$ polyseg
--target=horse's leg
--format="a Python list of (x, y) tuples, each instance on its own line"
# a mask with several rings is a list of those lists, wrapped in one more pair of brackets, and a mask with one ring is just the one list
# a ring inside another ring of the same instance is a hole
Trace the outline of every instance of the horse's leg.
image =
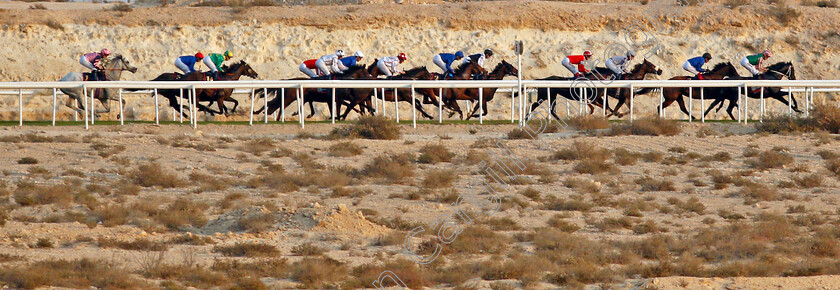
[(226, 101), (234, 103), (234, 105), (231, 111), (231, 113), (235, 114), (236, 110), (236, 109), (238, 106), (239, 102), (230, 95), (226, 95), (228, 96), (225, 96), (224, 101)]
[(680, 106), (681, 111), (682, 111), (687, 115), (689, 116), (691, 120), (695, 120), (695, 119), (688, 110), (685, 104), (684, 98), (681, 96), (675, 101), (677, 101), (679, 106)]
[[(315, 112), (314, 106), (314, 102), (310, 101), (309, 103), (310, 109), (310, 114), (305, 118), (312, 118), (314, 116)], [(330, 109), (331, 110), (331, 106), (328, 106)]]
[(733, 110), (739, 105), (734, 100), (730, 100), (730, 104), (728, 108), (727, 107), (727, 112), (732, 120), (736, 120), (735, 116), (733, 114)]
[[(706, 116), (707, 116), (710, 111), (717, 105), (720, 104), (722, 108), (723, 102), (723, 100), (721, 99), (715, 99), (710, 105), (703, 115)], [(720, 109), (719, 107), (718, 110)]]

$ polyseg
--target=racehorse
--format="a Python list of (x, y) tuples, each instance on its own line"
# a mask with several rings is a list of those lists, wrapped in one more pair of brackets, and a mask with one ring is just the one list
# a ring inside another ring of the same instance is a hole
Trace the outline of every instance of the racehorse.
[[(433, 119), (432, 116), (425, 112), (420, 101), (412, 98), (411, 89), (405, 89), (401, 88), (397, 90), (397, 97), (394, 96), (394, 90), (390, 89), (383, 90), (382, 99), (393, 102), (396, 101), (402, 101), (412, 103), (415, 109), (419, 111), (424, 118)], [(399, 75), (388, 78), (390, 80), (431, 80), (435, 77), (424, 66), (411, 69)], [(438, 104), (435, 95), (434, 89), (428, 88), (416, 88), (413, 90), (424, 96), (424, 103)], [(358, 103), (364, 102), (369, 105), (370, 103), (370, 97), (351, 101), (350, 105), (340, 119), (344, 119), (353, 107)], [(379, 70), (375, 66), (371, 66), (366, 70), (369, 72), (373, 71), (378, 74)]]
[[(518, 76), (518, 70), (512, 65), (504, 60), (503, 60), (487, 75), (486, 80), (501, 80), (506, 76)], [(479, 117), (477, 112), (479, 108), (483, 108), (482, 116), (486, 116), (488, 112), (487, 103), (493, 99), (498, 88), (495, 87), (491, 88), (483, 88), (481, 103), (477, 102), (470, 114), (468, 114), (467, 121), (472, 117)], [(468, 88), (465, 93), (467, 95), (473, 97), (473, 100), (479, 101), (479, 92), (477, 88)], [(457, 102), (453, 102), (453, 106), (460, 115), (460, 109), (457, 104)]]
[[(137, 67), (135, 67), (122, 55), (117, 54), (109, 58), (105, 59), (103, 64), (106, 80), (120, 80), (123, 71), (128, 71), (135, 74)], [(68, 102), (64, 105), (80, 113), (85, 111), (83, 104), (84, 91), (80, 88), (62, 88), (61, 91), (68, 96)], [(107, 100), (118, 100), (118, 89), (94, 89), (92, 91), (94, 98), (98, 99), (105, 110), (98, 110), (94, 112), (95, 114), (106, 113), (110, 113), (110, 107)], [(84, 81), (84, 74), (79, 72), (71, 72), (60, 79), (61, 82)], [(35, 93), (41, 95), (46, 94), (46, 90), (42, 90)], [(76, 104), (76, 108), (70, 105), (75, 98)], [(123, 100), (123, 105), (125, 104), (125, 100)]]
[[(233, 102), (234, 106), (231, 110), (234, 114), (239, 102), (230, 96), (234, 89), (201, 89), (196, 91), (199, 102), (204, 101), (209, 101), (208, 107), (217, 101), (219, 109), (218, 113), (229, 117), (228, 108), (224, 106), (224, 101)], [(253, 79), (257, 79), (260, 76), (243, 60), (242, 60), (223, 69), (224, 73), (219, 74), (219, 81), (236, 81), (243, 75), (247, 76)]]
[[(646, 58), (644, 61), (640, 64), (635, 65), (633, 69), (627, 74), (622, 75), (621, 80), (643, 80), (647, 74), (654, 74), (661, 75), (663, 70), (657, 68), (654, 64), (650, 63)], [(607, 89), (607, 95), (611, 97), (615, 98), (619, 101), (613, 109), (609, 109), (608, 102), (604, 106), (611, 112), (606, 116), (609, 117), (614, 115), (620, 118), (626, 115), (617, 112), (630, 97), (630, 89), (617, 88), (619, 89)]]
[[(274, 94), (276, 97), (268, 102), (267, 114), (272, 114), (281, 107), (287, 107), (296, 100), (299, 92), (299, 88), (276, 88), (274, 89), (268, 89), (268, 94)], [(319, 102), (331, 104), (332, 100), (332, 96), (331, 89), (311, 88), (304, 88), (302, 103), (310, 103), (311, 112), (306, 118), (314, 117), (314, 111), (313, 102)], [(349, 105), (348, 100), (367, 98), (373, 93), (372, 89), (357, 89), (336, 89), (336, 108), (340, 111), (341, 105)], [(354, 79), (359, 80), (368, 79), (372, 79), (362, 65), (357, 66), (353, 66), (342, 74), (337, 74), (333, 75), (336, 79), (343, 80), (350, 80)], [(259, 97), (265, 97), (263, 90), (259, 90), (256, 95)], [(293, 78), (292, 80), (309, 80), (318, 78)], [(262, 113), (264, 108), (260, 108), (253, 113), (258, 114)], [(281, 89), (285, 95), (285, 100), (281, 96)], [(329, 106), (330, 111), (332, 116), (332, 106)], [(277, 121), (281, 117), (277, 115)], [(372, 108), (366, 107), (372, 111)], [(360, 105), (366, 106), (361, 103)]]
[[(679, 104), (681, 110), (693, 120), (695, 119), (686, 108), (683, 96), (690, 96), (689, 87), (665, 87), (662, 92), (664, 99), (662, 105), (657, 107), (658, 111), (661, 115), (661, 110), (667, 107), (675, 101)], [(717, 64), (714, 68), (707, 73), (703, 74), (704, 79), (711, 80), (721, 80), (725, 78), (740, 78), (735, 67), (729, 62)], [(670, 79), (671, 80), (688, 80), (695, 78), (691, 76), (678, 76)], [(635, 93), (640, 95), (649, 93), (655, 90), (652, 88), (646, 88)], [(693, 98), (698, 99), (701, 97), (696, 94), (692, 94)]]
[[(736, 120), (732, 112), (734, 108), (738, 106), (738, 88), (728, 87), (722, 87), (720, 88), (706, 88), (705, 91), (711, 91), (714, 101), (704, 113), (704, 115), (708, 114), (715, 105), (720, 105), (716, 111), (719, 111), (723, 106), (726, 100), (730, 101), (727, 112), (732, 120)], [(791, 80), (796, 80), (794, 65), (790, 62), (780, 62), (767, 67), (767, 72), (754, 77), (743, 78), (739, 77), (730, 79), (768, 80), (779, 80), (785, 77)], [(781, 91), (780, 87), (764, 87), (764, 97), (778, 100), (785, 105), (789, 105), (797, 114), (801, 112), (796, 101), (791, 92), (786, 93)], [(753, 88), (747, 92), (747, 96), (756, 99), (761, 99), (761, 88)], [(790, 98), (790, 105), (784, 97), (787, 94)]]
[[(581, 78), (552, 76), (539, 80), (577, 81), (569, 88), (537, 88), (537, 100), (530, 106), (532, 112), (544, 102), (551, 99), (549, 111), (552, 116), (559, 120), (560, 118), (556, 113), (555, 108), (558, 95), (576, 102), (581, 101), (583, 96), (586, 96), (586, 102), (591, 114), (594, 113), (594, 106), (610, 110), (602, 103), (603, 99), (598, 97), (604, 89), (595, 89), (585, 85), (586, 82), (605, 81), (615, 79), (615, 73), (610, 69), (603, 67), (596, 67), (594, 71), (587, 73)], [(583, 86), (574, 85), (578, 83), (584, 84)]]
[[(440, 97), (442, 98), (442, 102), (451, 110), (459, 113), (460, 119), (464, 119), (463, 113), (457, 106), (457, 100), (473, 100), (473, 97), (467, 95), (467, 88), (443, 88), (443, 93)], [(477, 64), (473, 62), (463, 64), (456, 69), (450, 80), (470, 80), (473, 74), (482, 74), (486, 76), (487, 72)]]

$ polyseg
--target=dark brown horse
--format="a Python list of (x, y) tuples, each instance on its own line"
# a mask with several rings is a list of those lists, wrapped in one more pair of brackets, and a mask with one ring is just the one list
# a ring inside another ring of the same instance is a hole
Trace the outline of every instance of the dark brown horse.
[[(199, 102), (207, 101), (209, 102), (208, 107), (217, 101), (219, 109), (218, 113), (229, 117), (229, 113), (227, 108), (224, 104), (224, 101), (233, 102), (234, 106), (231, 110), (234, 114), (239, 102), (230, 96), (234, 89), (200, 89), (196, 91)], [(244, 75), (256, 80), (260, 76), (244, 61), (240, 61), (224, 69), (225, 72), (219, 75), (219, 81), (235, 81), (240, 79)]]
[[(624, 75), (619, 79), (624, 80), (643, 80), (647, 74), (654, 74), (661, 75), (663, 70), (657, 68), (654, 64), (650, 63), (646, 58), (641, 64), (635, 65), (633, 69), (627, 74)], [(618, 89), (607, 89), (607, 95), (611, 97), (615, 98), (619, 101), (613, 109), (609, 109), (608, 102), (605, 106), (610, 113), (606, 116), (609, 117), (614, 115), (620, 118), (626, 114), (618, 113), (618, 110), (630, 99), (630, 89), (620, 88)]]
[[(268, 94), (276, 96), (268, 104), (267, 114), (272, 114), (282, 107), (285, 108), (297, 100), (299, 92), (301, 92), (299, 88), (285, 88), (283, 89), (268, 89)], [(311, 111), (307, 118), (314, 116), (314, 111), (313, 102), (332, 104), (332, 89), (318, 88), (304, 88), (302, 92), (303, 96), (302, 102), (310, 104)], [(350, 106), (350, 101), (353, 100), (369, 98), (373, 93), (373, 89), (359, 89), (355, 88), (343, 89), (336, 89), (336, 107), (339, 113), (342, 105)], [(342, 74), (336, 74), (335, 77), (340, 80), (360, 80), (373, 79), (364, 68), (365, 67), (360, 65), (352, 67)], [(256, 97), (265, 97), (263, 90), (257, 90)], [(293, 78), (292, 80), (313, 80), (310, 78)], [(264, 108), (260, 108), (253, 113), (258, 114), (262, 113)], [(332, 116), (332, 106), (328, 106), (329, 108)], [(278, 115), (276, 120), (280, 120), (281, 116)], [(372, 108), (366, 107), (372, 111)], [(362, 106), (367, 106), (361, 103)]]
[[(479, 108), (483, 108), (482, 116), (486, 116), (488, 112), (487, 103), (493, 99), (498, 88), (483, 88), (481, 104), (479, 101), (479, 90), (476, 88), (470, 88), (465, 91), (466, 95), (471, 96), (476, 102), (475, 106), (467, 118), (468, 121), (472, 117), (479, 117), (477, 112)], [(486, 80), (501, 80), (506, 76), (518, 76), (518, 70), (512, 65), (504, 60), (503, 60), (487, 75)], [(453, 102), (453, 106), (459, 114), (461, 114), (460, 109), (457, 104), (457, 102)]]
[[(457, 105), (457, 100), (472, 100), (477, 99), (467, 94), (467, 88), (443, 88), (441, 98), (446, 107), (455, 112), (459, 113), (460, 119), (464, 119), (463, 113)], [(474, 62), (468, 62), (470, 63), (463, 64), (455, 70), (454, 75), (448, 80), (470, 80), (473, 74), (480, 74), (487, 75), (486, 71)]]
[[(390, 77), (389, 79), (404, 80), (431, 80), (435, 79), (435, 76), (427, 70), (425, 66), (421, 67), (417, 67), (406, 71), (398, 75)], [(432, 104), (436, 106), (439, 104), (436, 95), (436, 91), (431, 88), (415, 88), (415, 92), (420, 93), (423, 97), (423, 104)], [(377, 65), (378, 59), (374, 59), (373, 63), (367, 67), (368, 72), (370, 73), (372, 77), (377, 78), (383, 74), (379, 69)]]
[[(732, 120), (736, 119), (732, 112), (738, 105), (738, 88), (728, 87), (721, 87), (719, 88), (706, 88), (707, 96), (711, 94), (711, 98), (705, 97), (714, 100), (704, 114), (708, 114), (716, 105), (720, 105), (716, 111), (720, 111), (727, 99), (730, 103), (726, 111)], [(768, 71), (755, 77), (741, 78), (729, 78), (732, 79), (765, 80), (779, 80), (786, 77), (792, 80), (796, 80), (795, 69), (791, 62), (780, 62), (767, 67)], [(790, 92), (784, 92), (778, 87), (766, 87), (764, 90), (764, 97), (777, 100), (787, 106), (790, 106), (792, 110), (801, 113), (798, 107), (796, 100)], [(748, 98), (761, 99), (761, 88), (752, 88), (747, 93)], [(790, 102), (784, 98), (785, 94), (789, 96)]]
[[(657, 107), (659, 113), (661, 114), (661, 110), (669, 106), (675, 101), (679, 104), (681, 110), (693, 120), (695, 119), (686, 108), (683, 96), (688, 96), (691, 94), (693, 98), (699, 98), (698, 94), (693, 94), (689, 92), (691, 88), (685, 87), (668, 87), (663, 89), (662, 93), (664, 98), (662, 105)], [(704, 79), (711, 80), (721, 80), (725, 78), (740, 78), (735, 67), (729, 62), (725, 63), (720, 63), (707, 73), (703, 74)], [(672, 80), (690, 80), (695, 78), (691, 76), (679, 76), (669, 79)], [(646, 88), (637, 92), (637, 94), (646, 94), (655, 90), (651, 88)]]
[(554, 81), (576, 81), (570, 88), (537, 88), (537, 100), (530, 106), (532, 112), (544, 102), (551, 99), (549, 110), (550, 114), (556, 119), (560, 119), (555, 110), (558, 95), (573, 101), (580, 102), (585, 96), (585, 101), (590, 113), (593, 114), (595, 106), (609, 110), (603, 103), (603, 99), (597, 96), (602, 95), (603, 89), (597, 89), (587, 85), (587, 83), (597, 81), (608, 81), (616, 78), (616, 74), (611, 70), (604, 67), (596, 67), (593, 71), (585, 74), (583, 78), (552, 76), (539, 80)]
[[(425, 111), (422, 106), (423, 103), (438, 104), (434, 89), (430, 88), (415, 88), (414, 91), (424, 96), (424, 101), (422, 102), (413, 98), (411, 89), (398, 88), (395, 98), (393, 89), (384, 89), (381, 93), (381, 98), (389, 102), (400, 101), (407, 102), (413, 104), (414, 108), (421, 113), (424, 118), (432, 119), (434, 118)], [(415, 68), (408, 70), (401, 74), (387, 78), (390, 80), (432, 80), (434, 77), (425, 66)], [(342, 116), (342, 119), (345, 119), (350, 110), (355, 105), (354, 101)], [(379, 73), (379, 69), (372, 65), (368, 67), (368, 72), (374, 71), (375, 73)], [(356, 101), (367, 103), (370, 107), (370, 97)]]

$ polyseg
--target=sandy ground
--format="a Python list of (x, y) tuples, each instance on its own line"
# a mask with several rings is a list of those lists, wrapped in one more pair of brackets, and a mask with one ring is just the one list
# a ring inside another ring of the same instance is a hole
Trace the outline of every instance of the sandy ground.
[[(155, 159), (164, 170), (185, 178), (194, 173), (231, 177), (249, 178), (258, 172), (261, 162), (274, 162), (291, 171), (301, 171), (296, 154), (311, 155), (311, 162), (333, 166), (360, 167), (376, 156), (415, 153), (426, 144), (441, 144), (453, 152), (457, 161), (465, 158), (474, 146), (463, 146), (482, 140), (503, 139), (516, 125), (421, 125), (416, 129), (403, 125), (404, 137), (391, 141), (355, 140), (364, 149), (360, 156), (334, 157), (327, 154), (328, 148), (339, 141), (300, 138), (302, 131), (316, 136), (328, 133), (334, 126), (327, 124), (309, 124), (305, 131), (292, 124), (263, 126), (203, 125), (195, 132), (182, 126), (129, 125), (124, 127), (96, 126), (89, 132), (76, 127), (5, 127), (0, 133), (0, 139), (29, 134), (66, 141), (8, 143), (0, 142), (0, 163), (9, 165), (3, 170), (2, 182), (12, 190), (17, 183), (26, 180), (41, 184), (56, 184), (76, 178), (68, 175), (68, 171), (81, 172), (86, 176), (80, 179), (107, 184), (120, 179), (129, 169)], [(542, 136), (550, 148), (542, 149), (529, 140), (504, 140), (513, 153), (524, 160), (541, 164), (560, 174), (560, 180), (550, 183), (526, 182), (501, 192), (504, 200), (522, 202), (521, 190), (529, 186), (547, 196), (572, 197), (579, 190), (563, 187), (563, 180), (570, 175), (596, 181), (604, 191), (610, 192), (608, 180), (632, 184), (635, 179), (646, 176), (671, 180), (677, 185), (673, 191), (642, 192), (632, 188), (619, 186), (615, 197), (629, 199), (644, 198), (654, 204), (667, 204), (673, 198), (684, 200), (696, 196), (706, 208), (703, 214), (645, 212), (643, 220), (653, 221), (667, 233), (681, 235), (714, 221), (719, 225), (730, 223), (719, 212), (726, 211), (748, 216), (770, 213), (799, 216), (799, 212), (791, 213), (790, 207), (804, 206), (807, 212), (821, 213), (832, 219), (836, 215), (838, 178), (827, 176), (817, 188), (787, 188), (783, 193), (803, 197), (747, 203), (741, 198), (732, 198), (730, 189), (713, 189), (708, 184), (698, 186), (695, 180), (705, 180), (704, 170), (715, 169), (730, 173), (746, 171), (742, 155), (749, 147), (762, 151), (781, 147), (796, 160), (785, 168), (752, 172), (750, 180), (772, 185), (809, 172), (822, 173), (822, 169), (809, 165), (822, 163), (817, 151), (827, 149), (836, 151), (835, 140), (816, 144), (817, 136), (755, 135), (751, 126), (729, 124), (690, 124), (680, 135), (671, 137), (628, 136), (608, 137), (589, 137), (572, 132), (553, 133)], [(237, 185), (221, 190), (207, 189), (197, 190), (195, 186), (169, 189), (143, 188), (138, 196), (94, 194), (101, 204), (129, 204), (134, 201), (164, 202), (180, 197), (211, 204), (205, 215), (208, 224), (185, 231), (210, 238), (218, 245), (258, 241), (276, 246), (283, 256), (297, 262), (301, 257), (291, 253), (293, 247), (302, 243), (310, 243), (327, 249), (325, 255), (353, 266), (375, 263), (383, 257), (400, 257), (396, 246), (372, 246), (371, 241), (395, 230), (373, 223), (369, 219), (398, 218), (428, 224), (447, 210), (438, 201), (400, 197), (421, 187), (422, 176), (435, 169), (453, 169), (463, 172), (451, 188), (463, 188), (475, 173), (467, 165), (454, 161), (437, 164), (418, 164), (416, 176), (407, 183), (388, 185), (362, 179), (351, 182), (352, 187), (370, 192), (362, 197), (333, 197), (329, 188), (313, 186), (287, 192)], [(96, 241), (103, 239), (130, 241), (141, 239), (163, 242), (181, 233), (144, 229), (130, 224), (110, 227), (100, 225), (86, 226), (77, 222), (47, 222), (39, 221), (80, 207), (50, 204), (19, 207), (8, 212), (11, 218), (0, 230), (0, 254), (20, 255), (28, 262), (49, 259), (107, 258), (137, 272), (148, 252), (98, 247)], [(635, 152), (660, 152), (668, 156), (679, 156), (677, 147), (705, 155), (723, 151), (733, 156), (733, 161), (668, 165), (641, 162), (633, 166), (621, 166), (619, 176), (610, 177), (575, 174), (570, 163), (538, 160), (581, 140), (609, 149), (623, 148)], [(839, 284), (836, 276), (789, 278), (705, 278), (671, 277), (648, 280), (628, 280), (615, 286), (648, 289), (670, 289), (677, 286), (695, 289), (789, 289), (834, 288)], [(646, 237), (626, 229), (602, 231), (591, 224), (596, 219), (622, 216), (622, 208), (600, 207), (592, 212), (580, 213), (572, 212), (566, 220), (581, 227), (576, 235), (606, 240), (625, 241)], [(525, 232), (542, 227), (555, 212), (530, 206), (509, 206), (499, 216), (511, 218), (523, 229), (513, 232)], [(199, 264), (208, 265), (223, 256), (211, 251), (213, 246), (171, 245), (166, 261), (175, 263), (194, 253)], [(262, 212), (279, 215), (279, 220), (268, 230), (247, 233), (235, 228), (237, 219)], [(291, 157), (256, 156), (242, 151), (251, 138), (268, 138), (275, 141), (268, 151), (284, 148), (291, 150)], [(108, 159), (98, 156), (91, 144), (107, 144), (106, 148), (124, 146)], [(221, 201), (232, 192), (246, 195), (231, 207), (221, 208)], [(34, 248), (39, 239), (51, 239), (56, 248)], [(38, 158), (38, 165), (16, 164), (26, 156)], [(297, 283), (283, 279), (273, 286), (283, 288)], [(713, 135), (701, 138), (696, 136), (700, 130), (711, 130)], [(480, 279), (464, 285), (490, 285)], [(33, 173), (33, 167), (43, 168), (50, 173)], [(517, 247), (530, 248), (527, 242)]]

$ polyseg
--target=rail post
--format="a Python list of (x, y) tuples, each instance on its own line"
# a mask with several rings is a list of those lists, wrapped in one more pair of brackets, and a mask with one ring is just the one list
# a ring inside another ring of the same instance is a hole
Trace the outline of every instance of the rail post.
[(255, 93), (255, 89), (252, 88), (250, 98), (249, 117), (249, 126), (252, 126), (253, 124), (253, 113), (254, 105)]
[(95, 89), (92, 89), (90, 93), (90, 123), (93, 124), (95, 123), (95, 114), (94, 116), (95, 108), (95, 104), (94, 100), (95, 96)]
[(269, 116), (267, 105), (268, 99), (267, 88), (263, 88), (264, 102), (264, 106), (263, 111), (265, 115), (264, 118), (264, 124), (268, 124)]
[(439, 122), (441, 125), (443, 120), (442, 109), (443, 89), (444, 88), (439, 88), (438, 100), (439, 104)]
[(788, 115), (791, 116), (792, 114), (792, 108), (793, 96), (792, 87), (788, 87), (789, 98), (788, 103)]
[(632, 122), (634, 119), (634, 98), (635, 94), (633, 86), (633, 84), (630, 84), (630, 89), (629, 87), (630, 93), (630, 121)]
[(286, 108), (285, 101), (285, 88), (281, 88), (281, 106), (280, 104), (281, 110), (281, 123), (284, 123), (285, 121), (285, 106)]
[[(526, 98), (528, 93), (527, 87), (526, 83), (521, 85), (522, 90), (522, 94), (520, 94), (520, 127), (524, 126), (524, 122), (527, 116), (525, 114), (525, 108), (526, 104), (525, 99)], [(530, 108), (530, 105), (527, 106)]]
[(379, 109), (379, 103), (377, 89), (375, 88), (373, 88), (373, 95), (371, 96), (372, 100), (372, 103), (374, 111), (374, 112), (371, 113), (376, 116), (380, 114)]
[(335, 113), (336, 107), (336, 89), (334, 86), (331, 91), (331, 105), (330, 103), (331, 109), (331, 123), (334, 124), (335, 124), (335, 119), (336, 111)]
[(183, 123), (183, 103), (184, 99), (183, 94), (183, 88), (180, 88), (179, 91), (179, 114), (180, 112), (179, 119), (179, 123)]
[(57, 101), (57, 89), (55, 88), (53, 88), (53, 93), (52, 112), (52, 126), (54, 126), (56, 125), (56, 121)]
[(764, 88), (762, 85), (760, 93), (760, 122), (764, 123), (763, 122), (763, 119), (765, 108), (764, 92)]
[(192, 94), (191, 98), (192, 100), (192, 104), (191, 108), (193, 124), (192, 124), (194, 129), (197, 129), (198, 118), (197, 113), (198, 110), (197, 105), (198, 107), (197, 100), (197, 94), (194, 85), (191, 88)]
[(689, 104), (688, 113), (689, 111), (688, 118), (688, 122), (691, 123), (693, 118), (692, 114), (693, 112), (692, 99), (693, 101), (693, 87), (689, 87)]
[(738, 102), (737, 100), (738, 106), (738, 123), (741, 123), (743, 105), (741, 101), (741, 87), (739, 86), (737, 86), (738, 92)]
[(748, 87), (745, 82), (743, 90), (744, 94), (744, 124), (748, 124), (749, 114), (749, 105), (748, 96), (749, 90), (748, 92)]
[[(550, 120), (552, 117), (551, 113), (550, 115), (551, 108), (552, 108), (554, 104), (552, 101), (550, 89), (552, 88), (547, 88), (548, 91), (547, 98), (549, 110), (549, 114), (546, 114), (546, 120)], [(568, 99), (567, 101), (567, 118), (569, 113), (568, 108)]]
[(155, 124), (159, 124), (159, 107), (158, 94), (158, 90), (156, 89), (154, 89), (154, 93), (155, 109)]
[(303, 116), (303, 108), (304, 94), (303, 90), (304, 90), (303, 84), (300, 84), (298, 92), (298, 104), (299, 118), (300, 124), (302, 129), (305, 128), (305, 119)]
[(479, 94), (479, 99), (478, 103), (479, 111), (479, 120), (480, 124), (483, 124), (483, 113), (484, 109), (483, 104), (483, 88), (479, 88), (478, 90)]
[(23, 126), (23, 106), (22, 89), (19, 88), (18, 90), (19, 100), (19, 126)]
[(805, 93), (806, 109), (806, 117), (810, 117), (811, 100), (813, 97), (814, 91), (814, 87), (810, 87), (810, 93), (809, 95), (807, 88)]
[[(606, 117), (606, 112), (608, 108), (606, 98), (607, 98), (608, 88), (604, 88), (603, 98), (602, 99), (603, 113), (603, 117)], [(616, 95), (618, 95), (619, 92), (618, 91)]]
[(385, 106), (386, 108), (385, 93), (385, 88), (382, 88), (381, 91), (382, 109), (382, 115), (383, 117), (386, 116), (386, 111)]
[(82, 85), (83, 94), (84, 106), (85, 110), (84, 113), (85, 129), (88, 130), (89, 128), (89, 117), (88, 113), (89, 105), (88, 107), (87, 89), (85, 85)]
[(704, 92), (705, 88), (701, 88), (701, 122), (704, 123), (705, 123), (705, 111), (704, 96)]
[(416, 111), (417, 113), (416, 105), (415, 94), (414, 85), (411, 85), (410, 90), (411, 88), (412, 109), (413, 107), (412, 114), (413, 129), (414, 127), (416, 130), (417, 125), (416, 120)]
[(122, 94), (122, 88), (119, 88), (118, 91), (118, 97), (119, 109), (120, 125), (124, 125), (124, 110)]
[(397, 88), (394, 88), (393, 91), (395, 106), (396, 123), (399, 123), (400, 119), (399, 114), (399, 102), (397, 92)]
[(511, 88), (511, 105), (510, 109), (511, 115), (511, 123), (514, 123), (514, 117), (515, 119), (514, 112), (515, 108), (514, 99), (515, 98), (514, 93), (514, 88)]

